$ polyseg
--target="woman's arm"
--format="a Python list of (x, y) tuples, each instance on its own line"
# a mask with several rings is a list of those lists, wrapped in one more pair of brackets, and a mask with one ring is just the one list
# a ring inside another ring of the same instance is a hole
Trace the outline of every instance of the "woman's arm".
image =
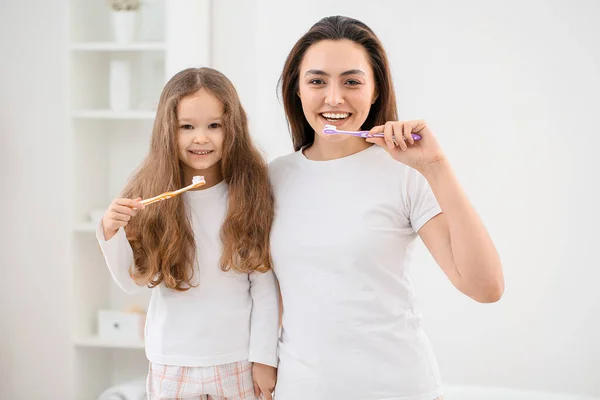
[(504, 278), (500, 259), (495, 247), (482, 221), (468, 200), (453, 171), (447, 160), (443, 159), (438, 162), (429, 166), (421, 171), (428, 182), (443, 212), (425, 224), (418, 232), (424, 243), (436, 261), (457, 289), (478, 302), (486, 303), (498, 301), (502, 296), (504, 289)]
[[(427, 180), (441, 208), (442, 212), (422, 226), (418, 233), (434, 258), (451, 281), (459, 290), (479, 302), (494, 302), (500, 299), (504, 290), (504, 279), (500, 260), (496, 250), (481, 220), (468, 200), (436, 139), (425, 122), (421, 120), (411, 121), (389, 121), (384, 125), (377, 126), (370, 130), (372, 134), (383, 133), (385, 138), (368, 138), (367, 142), (375, 143), (385, 149), (396, 160), (420, 172)], [(412, 134), (421, 135), (421, 140), (415, 140)]]

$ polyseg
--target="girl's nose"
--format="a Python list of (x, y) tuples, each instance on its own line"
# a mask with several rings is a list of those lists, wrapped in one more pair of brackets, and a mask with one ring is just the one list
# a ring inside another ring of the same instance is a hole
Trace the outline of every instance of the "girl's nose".
[(208, 142), (208, 137), (203, 131), (203, 130), (198, 129), (194, 137), (193, 142), (199, 144), (204, 144)]

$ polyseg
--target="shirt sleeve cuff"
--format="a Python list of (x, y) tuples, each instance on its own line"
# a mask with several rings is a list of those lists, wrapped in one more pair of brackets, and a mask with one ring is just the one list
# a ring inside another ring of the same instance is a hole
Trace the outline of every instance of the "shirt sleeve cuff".
[(277, 368), (278, 364), (278, 359), (277, 354), (272, 354), (262, 353), (264, 354), (250, 352), (249, 356), (248, 361), (255, 363), (258, 363), (271, 366)]

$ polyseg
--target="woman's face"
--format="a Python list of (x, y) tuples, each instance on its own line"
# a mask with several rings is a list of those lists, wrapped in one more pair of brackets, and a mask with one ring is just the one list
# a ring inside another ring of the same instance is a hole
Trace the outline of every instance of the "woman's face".
[(343, 135), (327, 135), (322, 133), (325, 125), (335, 125), (337, 129), (354, 131), (359, 130), (369, 114), (370, 108), (376, 99), (374, 76), (366, 50), (360, 45), (349, 40), (324, 40), (311, 46), (306, 52), (300, 66), (298, 95), (301, 100), (304, 115), (316, 134), (328, 140), (345, 140), (351, 136)]

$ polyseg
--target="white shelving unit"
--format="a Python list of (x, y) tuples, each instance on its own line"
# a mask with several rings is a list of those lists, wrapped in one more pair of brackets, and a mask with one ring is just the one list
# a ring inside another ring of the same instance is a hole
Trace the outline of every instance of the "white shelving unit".
[[(134, 297), (121, 292), (113, 282), (105, 265), (94, 235), (97, 222), (90, 218), (91, 212), (104, 210), (122, 189), (127, 179), (146, 155), (160, 92), (167, 79), (166, 64), (165, 0), (146, 0), (138, 12), (137, 40), (130, 43), (117, 43), (113, 41), (109, 5), (106, 0), (70, 0), (71, 16), (70, 76), (71, 110), (71, 130), (74, 152), (72, 159), (73, 172), (72, 255), (73, 306), (72, 341), (75, 350), (74, 373), (76, 400), (95, 400), (107, 388), (131, 380), (145, 377), (148, 369), (143, 340), (110, 340), (98, 336), (97, 315), (99, 310), (104, 309), (123, 311), (133, 306), (147, 308), (150, 292), (149, 288)], [(112, 110), (110, 102), (110, 64), (112, 60), (128, 61), (131, 68), (131, 87), (122, 89), (131, 98), (131, 108)]]
[[(133, 297), (123, 293), (112, 280), (95, 238), (97, 220), (92, 220), (91, 213), (98, 217), (119, 194), (130, 176), (147, 154), (160, 93), (165, 83), (173, 74), (188, 66), (210, 66), (211, 26), (211, 0), (142, 0), (142, 7), (138, 12), (138, 27), (135, 41), (127, 43), (115, 43), (111, 29), (111, 12), (107, 0), (70, 0), (70, 103), (73, 183), (71, 196), (73, 207), (71, 221), (72, 241), (71, 274), (73, 287), (72, 340), (75, 356), (73, 368), (76, 400), (96, 400), (103, 391), (111, 386), (146, 376), (148, 368), (143, 341), (139, 339), (124, 341), (109, 340), (99, 337), (97, 322), (98, 311), (104, 309), (122, 311), (135, 306), (147, 309), (150, 293), (148, 288)], [(110, 65), (113, 60), (127, 61), (131, 68), (131, 87), (125, 89), (130, 99), (130, 108), (113, 110), (110, 99)]]

